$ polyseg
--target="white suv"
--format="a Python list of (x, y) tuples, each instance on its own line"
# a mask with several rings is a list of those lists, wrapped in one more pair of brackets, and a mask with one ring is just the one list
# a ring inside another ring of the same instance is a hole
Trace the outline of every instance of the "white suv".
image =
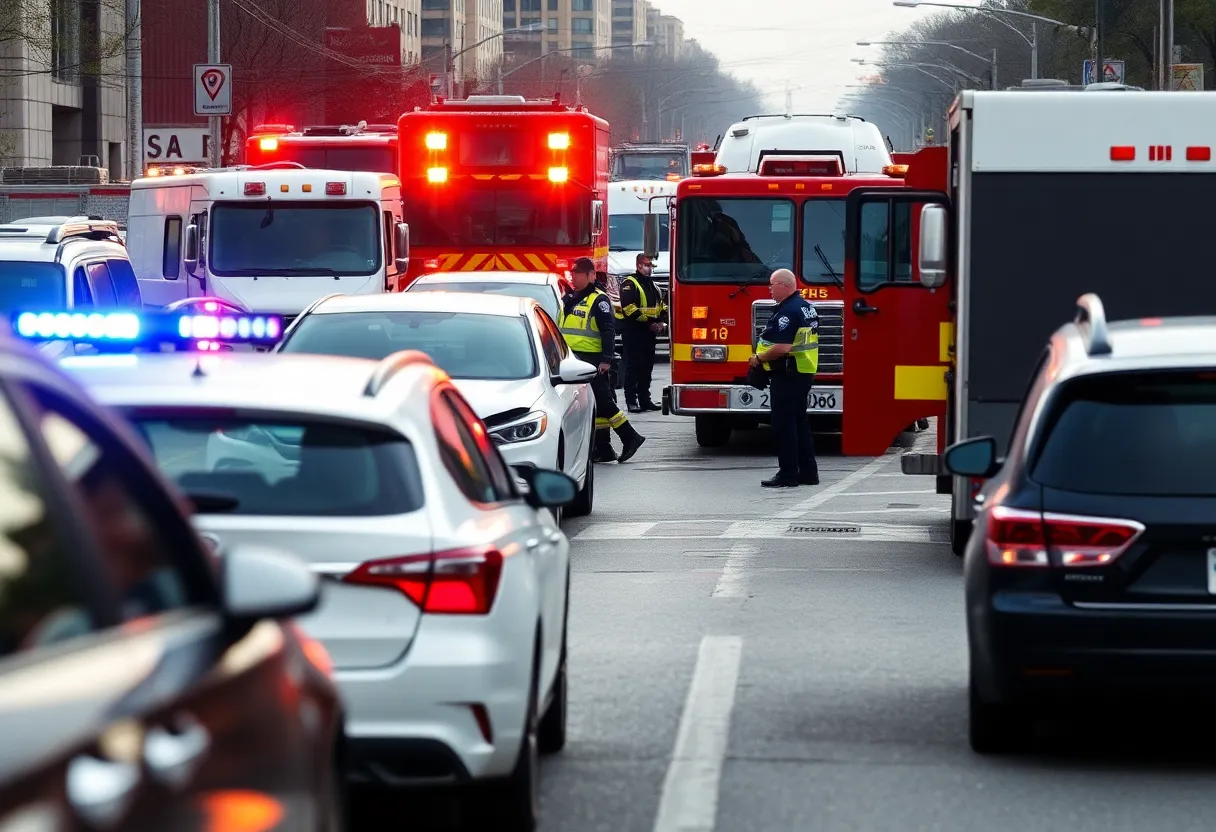
[(528, 467), (509, 470), (481, 422), (444, 372), (419, 352), (395, 353), (382, 361), (309, 355), (233, 353), (152, 353), (132, 355), (128, 364), (97, 357), (68, 357), (61, 364), (99, 400), (124, 412), (148, 440), (158, 464), (195, 502), (198, 528), (218, 548), (247, 543), (289, 547), (327, 579), (320, 608), (299, 622), (329, 650), (347, 710), (347, 757), (352, 781), (388, 786), (470, 782), (486, 784), (484, 806), (500, 829), (533, 829), (538, 815), (537, 754), (561, 750), (566, 738), (566, 622), (570, 573), (569, 545), (549, 511), (573, 500), (578, 487), (563, 473)]

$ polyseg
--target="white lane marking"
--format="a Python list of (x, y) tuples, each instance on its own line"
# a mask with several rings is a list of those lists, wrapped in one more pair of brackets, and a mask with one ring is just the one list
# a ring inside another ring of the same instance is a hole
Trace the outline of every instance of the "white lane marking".
[(886, 491), (854, 492), (850, 491), (840, 493), (834, 496), (835, 498), (848, 497), (871, 496), (890, 496), (920, 494), (936, 494), (936, 489), (930, 490), (908, 490)]
[(841, 480), (823, 489), (809, 498), (794, 505), (776, 516), (782, 519), (795, 519), (799, 518), (866, 478), (877, 472), (879, 468), (891, 462), (894, 458), (886, 455), (875, 459), (863, 467), (851, 473)]
[[(671, 534), (664, 534), (660, 524), (639, 524), (655, 531), (643, 539), (661, 541), (720, 539), (753, 541), (760, 540), (843, 540), (931, 542), (928, 526), (909, 526), (901, 524), (865, 523), (860, 532), (821, 532), (799, 533), (790, 531), (790, 520), (765, 520), (747, 520), (732, 522), (723, 532), (716, 534), (698, 534), (680, 530)], [(849, 523), (847, 516), (868, 514), (891, 514), (915, 512), (938, 513), (948, 512), (947, 508), (932, 508), (862, 510), (833, 512), (832, 517), (800, 518), (800, 522), (823, 527), (827, 529)], [(575, 541), (610, 541), (636, 536), (617, 534), (616, 523), (591, 524), (570, 540)], [(732, 548), (727, 560), (728, 566), (742, 568), (746, 556)]]
[(875, 514), (916, 513), (918, 512), (937, 513), (946, 513), (950, 511), (950, 507), (933, 507), (927, 506), (908, 508), (903, 507), (876, 509), (864, 509), (854, 510), (846, 509), (833, 512), (834, 516), (846, 515)]
[(640, 537), (658, 524), (654, 522), (604, 522), (602, 523), (593, 523), (569, 539), (572, 540), (610, 540), (631, 539)]
[(728, 744), (730, 723), (741, 662), (742, 638), (735, 636), (706, 636), (701, 643), (696, 666), (680, 722), (671, 762), (665, 777), (653, 832), (713, 832), (716, 821), (721, 775)]
[(733, 544), (724, 565), (718, 581), (711, 595), (714, 598), (742, 598), (747, 597), (746, 584), (746, 572), (748, 563), (756, 554), (756, 547), (741, 541)]

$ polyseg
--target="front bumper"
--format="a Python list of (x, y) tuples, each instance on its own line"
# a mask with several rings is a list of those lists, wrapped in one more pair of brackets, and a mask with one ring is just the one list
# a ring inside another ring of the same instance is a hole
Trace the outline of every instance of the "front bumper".
[(548, 427), (542, 436), (526, 441), (496, 445), (499, 451), (509, 466), (529, 462), (539, 468), (556, 469), (558, 453), (560, 426), (554, 424), (554, 420), (550, 418)]

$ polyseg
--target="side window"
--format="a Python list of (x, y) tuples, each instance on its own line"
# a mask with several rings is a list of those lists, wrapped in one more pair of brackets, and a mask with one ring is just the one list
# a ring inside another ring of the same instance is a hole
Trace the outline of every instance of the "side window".
[(34, 386), (31, 391), (41, 407), (40, 428), (46, 444), (79, 502), (81, 517), (97, 544), (120, 598), (124, 620), (134, 620), (198, 603), (198, 589), (206, 579), (200, 572), (205, 561), (178, 561), (178, 557), (198, 550), (188, 529), (168, 496), (107, 429), (66, 400)]
[(384, 236), (384, 245), (386, 270), (394, 270), (394, 255), (393, 249), (394, 241), (394, 230), (395, 226), (393, 214), (388, 211), (383, 212)]
[(162, 254), (162, 273), (165, 279), (176, 279), (180, 278), (181, 251), (183, 232), (183, 221), (181, 216), (168, 216), (165, 220)]
[(542, 321), (556, 343), (558, 350), (559, 360), (569, 357), (570, 353), (569, 349), (555, 322), (547, 316), (542, 315)]
[(860, 230), (860, 248), (858, 260), (858, 288), (864, 292), (872, 291), (886, 284), (910, 284), (915, 282), (912, 267), (912, 203), (893, 201), (865, 202), (861, 207)]
[(473, 442), (473, 453), (481, 458), (491, 477), (496, 494), (496, 500), (509, 500), (518, 496), (514, 484), (514, 477), (489, 437), (480, 419), (463, 399), (455, 395), (445, 394), (453, 408), (461, 417), (458, 425), (465, 440)]
[(143, 304), (137, 279), (129, 261), (116, 259), (106, 261), (106, 265), (112, 280), (115, 293), (119, 305), (125, 307), (139, 307)]
[(117, 305), (117, 300), (113, 284), (108, 270), (104, 262), (87, 264), (86, 268), (90, 283), (93, 290), (95, 305), (99, 307), (111, 307)]
[(445, 467), (459, 488), (469, 500), (478, 503), (493, 503), (499, 500), (486, 463), (466, 431), (460, 429), (463, 418), (453, 406), (448, 395), (441, 393), (434, 396), (432, 403), (432, 421), (435, 427), (440, 455)]
[(544, 355), (549, 368), (550, 375), (557, 375), (561, 361), (561, 353), (556, 340), (545, 315), (540, 309), (535, 309), (534, 313), (536, 317), (536, 325), (539, 331)]
[(95, 306), (93, 298), (93, 294), (83, 266), (80, 266), (75, 269), (73, 276), (73, 308), (78, 309), (87, 309)]
[(92, 632), (94, 625), (79, 576), (80, 572), (69, 553), (71, 549), (49, 514), (46, 487), (40, 476), (25, 435), (6, 398), (0, 396), (0, 520), (0, 659), (45, 645)]

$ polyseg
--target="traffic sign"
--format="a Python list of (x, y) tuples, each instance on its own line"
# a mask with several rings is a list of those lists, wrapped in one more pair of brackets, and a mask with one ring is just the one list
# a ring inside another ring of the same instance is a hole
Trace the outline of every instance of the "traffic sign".
[(231, 83), (231, 64), (194, 64), (193, 73), (195, 90), (194, 95), (194, 113), (198, 116), (230, 116), (232, 112)]
[(1203, 64), (1199, 63), (1189, 64), (1175, 63), (1172, 67), (1172, 71), (1170, 89), (1177, 91), (1201, 91), (1205, 90), (1204, 81)]
[[(1103, 66), (1103, 81), (1109, 83), (1125, 83), (1125, 74), (1126, 64), (1125, 60), (1105, 59)], [(1083, 64), (1083, 83), (1087, 85), (1094, 83), (1093, 59), (1086, 59)]]

